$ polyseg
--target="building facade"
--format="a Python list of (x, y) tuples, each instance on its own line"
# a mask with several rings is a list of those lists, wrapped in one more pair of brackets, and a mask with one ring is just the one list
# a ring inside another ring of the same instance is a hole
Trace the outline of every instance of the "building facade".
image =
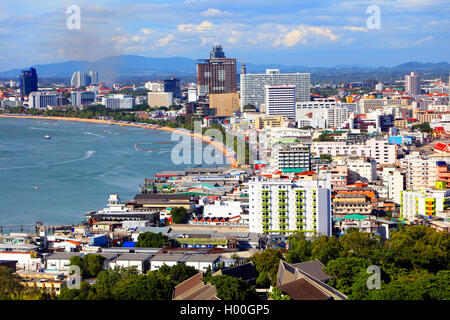
[(237, 88), (236, 59), (230, 58), (226, 58), (221, 45), (215, 45), (212, 52), (210, 54), (210, 59), (202, 60), (197, 64), (197, 82), (198, 96), (204, 96), (215, 93), (232, 93), (236, 92)]
[(277, 69), (267, 69), (265, 74), (256, 74), (246, 73), (240, 75), (241, 110), (248, 104), (258, 107), (265, 103), (265, 85), (294, 85), (296, 88), (296, 101), (310, 101), (310, 73), (282, 73)]
[(20, 76), (19, 75), (20, 89), (20, 95), (25, 96), (23, 95), (28, 95), (32, 92), (34, 92), (38, 91), (38, 77), (36, 71), (36, 69), (32, 68), (28, 69), (30, 70), (23, 70)]
[(290, 180), (266, 181), (258, 179), (249, 182), (249, 224), (250, 232), (262, 233), (267, 234), (273, 233), (286, 234), (299, 231), (305, 233), (306, 236), (310, 236), (322, 234), (331, 236), (331, 219), (330, 180), (326, 179), (292, 182)]
[(266, 116), (281, 116), (290, 119), (295, 119), (295, 108), (296, 90), (296, 86), (292, 85), (265, 85), (265, 98)]

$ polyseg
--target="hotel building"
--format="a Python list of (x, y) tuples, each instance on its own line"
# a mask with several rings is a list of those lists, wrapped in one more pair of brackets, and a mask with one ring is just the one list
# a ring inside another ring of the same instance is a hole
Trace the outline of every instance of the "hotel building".
[(299, 231), (305, 233), (306, 236), (323, 235), (331, 236), (331, 213), (330, 182), (329, 178), (325, 179), (309, 180), (293, 182), (290, 180), (276, 180), (266, 181), (259, 178), (257, 178), (249, 182), (249, 226), (250, 232), (262, 233), (266, 234), (275, 233), (284, 235)]
[(259, 107), (265, 103), (265, 86), (269, 85), (292, 85), (296, 87), (296, 95), (295, 97), (297, 101), (310, 101), (310, 73), (282, 73), (277, 69), (267, 69), (265, 74), (254, 74), (246, 73), (240, 75), (241, 110), (246, 105), (250, 104)]

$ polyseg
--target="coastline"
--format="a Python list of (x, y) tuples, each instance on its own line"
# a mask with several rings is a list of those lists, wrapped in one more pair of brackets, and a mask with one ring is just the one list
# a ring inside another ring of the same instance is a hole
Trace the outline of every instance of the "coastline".
[(217, 149), (222, 152), (229, 161), (232, 168), (237, 168), (238, 166), (237, 160), (235, 158), (234, 153), (228, 151), (224, 145), (220, 142), (211, 139), (211, 137), (202, 135), (197, 133), (193, 133), (188, 131), (183, 131), (168, 127), (163, 127), (156, 125), (148, 124), (142, 125), (144, 124), (125, 123), (108, 120), (90, 119), (77, 118), (67, 117), (43, 116), (25, 115), (8, 115), (0, 114), (0, 118), (9, 118), (32, 119), (42, 119), (63, 121), (80, 122), (113, 125), (125, 126), (142, 128), (153, 129), (172, 132), (180, 134), (189, 135), (195, 139), (200, 139), (204, 142), (213, 145)]

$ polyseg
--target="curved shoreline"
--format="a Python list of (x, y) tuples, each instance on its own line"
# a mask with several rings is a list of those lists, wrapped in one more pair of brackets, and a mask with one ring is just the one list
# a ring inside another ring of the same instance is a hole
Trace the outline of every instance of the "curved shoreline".
[(115, 121), (108, 120), (90, 119), (78, 118), (66, 117), (44, 116), (22, 115), (8, 115), (0, 114), (0, 118), (9, 118), (32, 119), (36, 119), (57, 120), (62, 121), (81, 122), (112, 125), (126, 126), (159, 130), (173, 132), (180, 134), (189, 135), (195, 139), (200, 139), (204, 142), (213, 145), (217, 149), (222, 152), (229, 161), (231, 163), (231, 167), (236, 168), (238, 167), (237, 161), (234, 156), (234, 153), (229, 152), (222, 143), (211, 139), (211, 137), (196, 133), (174, 129), (169, 127), (162, 127), (157, 125), (149, 124), (145, 124), (123, 123)]

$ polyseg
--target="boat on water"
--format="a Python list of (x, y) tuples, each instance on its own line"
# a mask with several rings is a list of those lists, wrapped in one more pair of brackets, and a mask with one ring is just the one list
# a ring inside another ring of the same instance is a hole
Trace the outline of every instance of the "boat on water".
[(48, 135), (47, 135), (43, 138), (46, 139), (50, 139), (52, 138)]

